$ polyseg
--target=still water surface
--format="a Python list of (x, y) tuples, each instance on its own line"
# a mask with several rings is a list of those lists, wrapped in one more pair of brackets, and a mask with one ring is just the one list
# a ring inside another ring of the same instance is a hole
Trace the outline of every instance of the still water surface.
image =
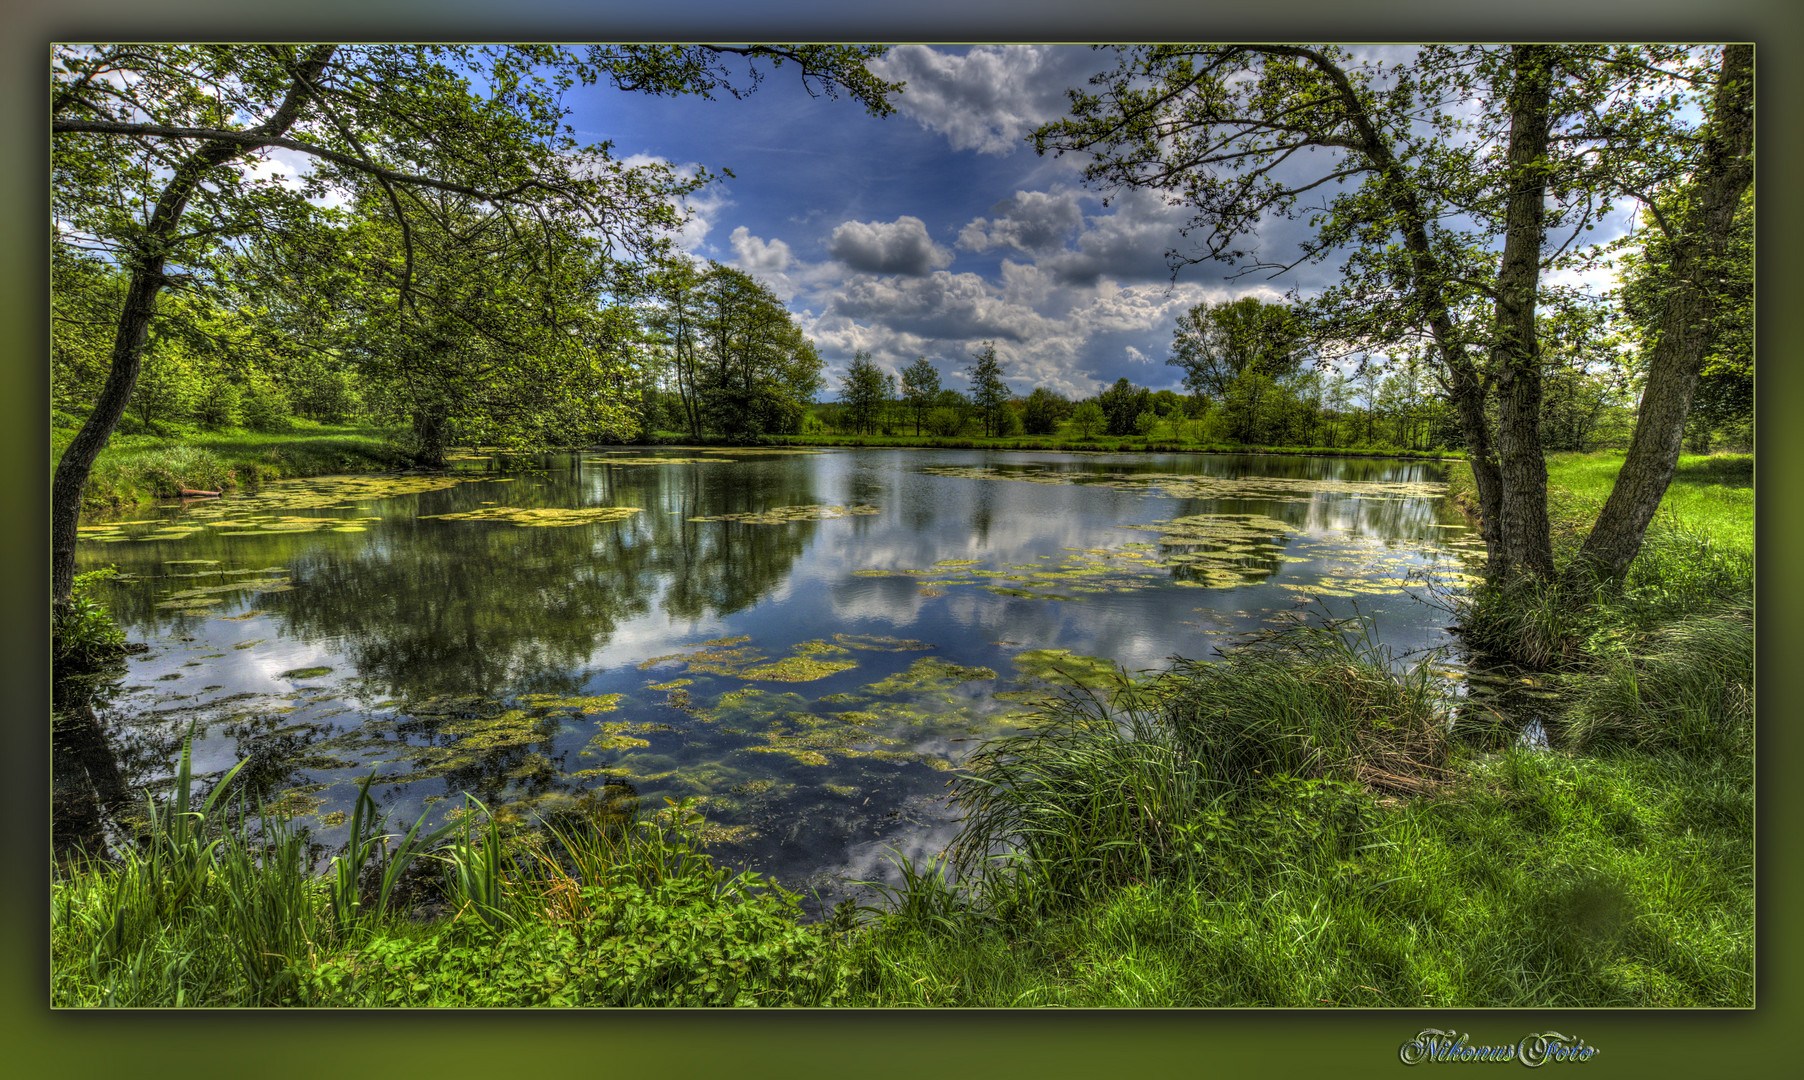
[(281, 809), (328, 850), (340, 842), (357, 781), (375, 772), (372, 792), (395, 823), (457, 807), (464, 791), (521, 820), (580, 805), (656, 809), (664, 798), (697, 797), (724, 859), (829, 898), (849, 879), (886, 877), (889, 848), (920, 860), (940, 851), (957, 827), (944, 798), (949, 772), (985, 738), (1011, 729), (1034, 694), (1108, 668), (1153, 669), (1175, 654), (1199, 658), (1298, 609), (1372, 618), (1384, 643), (1402, 654), (1446, 644), (1447, 611), (1428, 601), (1431, 582), (1455, 589), (1476, 539), (1445, 499), (1441, 466), (1376, 460), (1214, 455), (1108, 455), (864, 449), (783, 453), (668, 448), (526, 461), (467, 454), (447, 473), (284, 482), (247, 496), (166, 507), (84, 532), (80, 568), (116, 565), (125, 576), (103, 594), (134, 640), (151, 645), (57, 742), (58, 836), (101, 827), (108, 811), (167, 780), (182, 733), (197, 720), (196, 772), (217, 772), (244, 758), (253, 796)]

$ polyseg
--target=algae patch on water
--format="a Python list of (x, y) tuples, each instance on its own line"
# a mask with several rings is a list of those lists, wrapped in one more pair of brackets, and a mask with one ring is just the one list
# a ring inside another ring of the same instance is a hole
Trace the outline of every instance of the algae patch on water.
[(282, 672), (278, 677), (284, 679), (299, 680), (319, 677), (331, 673), (334, 669), (329, 666), (313, 666), (292, 669)]
[(640, 663), (639, 668), (646, 670), (663, 664), (680, 663), (687, 672), (713, 674), (755, 681), (801, 682), (818, 680), (857, 667), (857, 660), (844, 658), (849, 650), (823, 640), (802, 641), (791, 647), (792, 656), (774, 660), (756, 649), (742, 644), (751, 638), (743, 636), (704, 642), (690, 651), (653, 657)]
[(1128, 681), (1113, 661), (1100, 657), (1074, 653), (1066, 649), (1048, 648), (1022, 651), (1013, 658), (1013, 664), (1025, 677), (1043, 682), (1089, 689), (1118, 688)]
[(563, 508), (524, 508), (504, 506), (496, 506), (476, 510), (429, 515), (421, 515), (421, 519), (434, 519), (456, 521), (499, 521), (529, 527), (569, 527), (625, 520), (644, 511), (637, 507)]
[(805, 521), (828, 520), (852, 516), (866, 516), (881, 513), (880, 508), (862, 504), (849, 506), (816, 504), (773, 507), (764, 511), (690, 517), (690, 522), (732, 522), (761, 525), (771, 525)]

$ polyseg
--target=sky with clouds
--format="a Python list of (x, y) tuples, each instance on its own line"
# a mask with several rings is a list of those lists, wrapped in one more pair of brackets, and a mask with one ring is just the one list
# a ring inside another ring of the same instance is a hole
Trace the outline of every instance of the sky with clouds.
[[(1038, 156), (1027, 138), (1037, 126), (1065, 115), (1068, 90), (1115, 66), (1114, 53), (1080, 45), (991, 44), (954, 46), (897, 45), (870, 66), (881, 78), (907, 83), (891, 117), (871, 118), (855, 101), (810, 96), (791, 68), (769, 72), (757, 92), (740, 99), (659, 98), (594, 86), (567, 95), (571, 124), (582, 142), (608, 141), (629, 162), (660, 160), (684, 170), (731, 171), (693, 197), (678, 244), (694, 257), (713, 259), (751, 273), (785, 302), (826, 361), (830, 400), (853, 353), (867, 350), (879, 367), (895, 374), (920, 355), (935, 363), (946, 386), (963, 389), (972, 352), (993, 341), (1011, 388), (1021, 395), (1042, 384), (1074, 398), (1091, 395), (1122, 377), (1154, 389), (1181, 389), (1180, 370), (1165, 363), (1177, 318), (1194, 306), (1252, 295), (1275, 302), (1293, 287), (1308, 296), (1336, 274), (1334, 261), (1303, 264), (1276, 278), (1209, 261), (1186, 266), (1174, 279), (1166, 253), (1197, 250), (1179, 231), (1190, 212), (1149, 191), (1103, 192), (1083, 185), (1083, 155)], [(1305, 224), (1279, 219), (1261, 225), (1259, 254), (1281, 264), (1294, 261)], [(1356, 57), (1383, 62), (1407, 59), (1411, 46), (1355, 46)], [(1620, 234), (1632, 220), (1625, 207), (1596, 236)]]
[(786, 68), (770, 73), (756, 93), (742, 99), (655, 98), (596, 87), (565, 98), (579, 140), (609, 140), (621, 157), (732, 172), (691, 199), (692, 219), (678, 239), (685, 251), (748, 271), (784, 300), (826, 361), (830, 400), (854, 351), (867, 350), (879, 367), (894, 373), (924, 354), (941, 370), (944, 386), (963, 389), (972, 352), (993, 341), (1012, 390), (1023, 394), (1041, 384), (1071, 396), (1087, 396), (1121, 377), (1151, 388), (1179, 387), (1180, 371), (1164, 363), (1177, 317), (1194, 305), (1253, 293), (1275, 300), (1293, 281), (1228, 280), (1229, 268), (1211, 263), (1189, 267), (1173, 282), (1165, 252), (1185, 243), (1176, 231), (1187, 216), (1150, 193), (1125, 193), (1109, 200), (1082, 185), (1080, 159), (1037, 156), (1026, 138), (1036, 126), (1063, 115), (1067, 89), (1112, 66), (1111, 56), (1083, 46), (1008, 45), (957, 47), (904, 45), (871, 66), (883, 78), (908, 82), (893, 116), (873, 119), (849, 99), (812, 98)]

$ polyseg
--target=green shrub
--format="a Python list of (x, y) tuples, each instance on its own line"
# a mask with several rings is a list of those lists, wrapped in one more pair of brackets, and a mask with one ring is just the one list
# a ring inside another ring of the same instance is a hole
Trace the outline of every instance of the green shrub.
[(237, 384), (223, 373), (212, 376), (200, 385), (193, 397), (190, 411), (195, 421), (205, 427), (215, 429), (237, 425), (241, 416), (242, 392)]
[(117, 570), (111, 567), (75, 576), (69, 606), (53, 612), (52, 659), (58, 675), (90, 669), (121, 656), (127, 651), (124, 632), (119, 628), (108, 611), (91, 593), (97, 584), (117, 576)]
[(281, 387), (266, 377), (254, 378), (242, 394), (240, 412), (242, 424), (251, 430), (261, 432), (287, 431), (292, 427), (291, 406), (288, 396)]
[(528, 1007), (799, 1005), (833, 1005), (843, 996), (844, 972), (818, 932), (797, 924), (799, 909), (794, 897), (738, 879), (721, 886), (705, 875), (692, 874), (645, 887), (630, 879), (582, 887), (575, 899), (592, 915), (580, 922), (525, 921), (495, 928), (479, 923), (431, 938), (380, 937), (316, 967), (307, 978), (316, 1003), (391, 1006)]

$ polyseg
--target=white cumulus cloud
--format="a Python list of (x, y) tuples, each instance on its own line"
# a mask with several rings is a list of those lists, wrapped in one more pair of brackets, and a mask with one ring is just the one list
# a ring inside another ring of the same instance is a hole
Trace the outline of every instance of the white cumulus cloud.
[(921, 44), (899, 45), (869, 66), (880, 78), (905, 80), (908, 88), (897, 100), (898, 109), (930, 130), (944, 134), (953, 148), (1000, 155), (1022, 147), (1024, 137), (1037, 126), (1065, 114), (1067, 87), (1082, 84), (1084, 78), (1108, 65), (1086, 49), (1018, 44), (979, 45), (958, 56)]

